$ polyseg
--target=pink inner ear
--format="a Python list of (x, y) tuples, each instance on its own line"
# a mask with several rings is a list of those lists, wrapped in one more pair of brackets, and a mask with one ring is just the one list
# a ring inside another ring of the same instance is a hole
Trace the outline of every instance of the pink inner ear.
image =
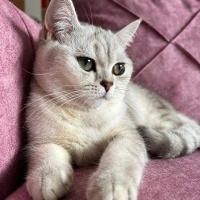
[[(48, 31), (46, 27), (45, 28), (45, 24), (43, 27), (42, 34), (43, 38), (46, 40), (48, 35)], [(51, 37), (52, 40), (56, 40), (56, 38), (54, 34), (52, 34)]]

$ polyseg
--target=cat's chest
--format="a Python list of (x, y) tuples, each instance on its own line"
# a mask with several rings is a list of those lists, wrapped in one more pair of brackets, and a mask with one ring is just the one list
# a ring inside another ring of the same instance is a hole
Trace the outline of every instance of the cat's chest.
[(63, 147), (70, 150), (73, 160), (76, 164), (81, 165), (86, 165), (97, 160), (98, 160), (108, 143), (113, 138), (115, 133), (114, 131), (119, 124), (124, 118), (126, 111), (123, 105), (118, 103), (100, 108), (95, 110), (91, 110), (87, 112), (83, 112), (69, 108), (65, 110), (61, 110), (61, 112), (59, 112), (58, 123), (56, 123), (56, 130), (55, 130), (57, 141)]
[(108, 143), (114, 136), (112, 130), (123, 120), (125, 115), (125, 111), (122, 107), (118, 106), (113, 106), (95, 110), (88, 112), (81, 112), (75, 113), (70, 110), (66, 111), (63, 117), (64, 128), (65, 130), (65, 135), (62, 139), (62, 144), (64, 147), (69, 149), (72, 154), (73, 160), (76, 164), (81, 165), (86, 165), (99, 159), (100, 156), (104, 150)]
[(67, 128), (67, 130), (71, 132), (71, 134), (75, 134), (79, 135), (82, 134), (87, 135), (91, 138), (93, 134), (96, 137), (101, 136), (99, 137), (105, 136), (106, 133), (116, 125), (117, 125), (120, 120), (125, 116), (126, 110), (124, 106), (125, 105), (117, 104), (110, 104), (110, 105), (97, 109), (89, 110), (91, 111), (86, 111), (82, 112), (82, 111), (74, 111), (70, 109), (66, 110), (62, 113), (62, 116), (63, 122)]

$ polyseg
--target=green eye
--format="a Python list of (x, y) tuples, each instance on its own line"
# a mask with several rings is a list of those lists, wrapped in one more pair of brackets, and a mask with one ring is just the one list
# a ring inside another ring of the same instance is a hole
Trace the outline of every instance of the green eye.
[(82, 69), (88, 72), (92, 70), (96, 71), (94, 70), (96, 70), (95, 65), (95, 61), (93, 59), (86, 57), (77, 57), (77, 59), (79, 63), (79, 65), (80, 65)]
[(113, 74), (118, 76), (123, 74), (125, 71), (125, 64), (123, 63), (118, 63), (114, 65), (112, 71)]

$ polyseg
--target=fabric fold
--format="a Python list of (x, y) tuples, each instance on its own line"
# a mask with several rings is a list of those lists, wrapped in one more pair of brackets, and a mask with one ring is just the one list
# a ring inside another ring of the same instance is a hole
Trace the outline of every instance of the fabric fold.
[(188, 25), (179, 35), (173, 42), (183, 48), (190, 56), (191, 57), (200, 64), (200, 27), (199, 23), (200, 21), (200, 12), (197, 13), (197, 14)]
[(188, 1), (186, 0), (166, 1), (166, 0), (155, 1), (143, 0), (142, 3), (139, 1), (117, 0), (112, 0), (115, 2), (119, 5), (140, 18), (142, 18), (145, 22), (151, 26), (167, 40), (168, 42), (172, 40), (187, 24), (190, 20), (200, 8), (199, 1), (195, 0)]

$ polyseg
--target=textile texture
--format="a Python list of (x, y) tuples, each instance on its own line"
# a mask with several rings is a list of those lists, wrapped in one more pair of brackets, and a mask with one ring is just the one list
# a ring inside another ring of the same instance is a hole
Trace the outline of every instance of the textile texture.
[[(199, 24), (200, 18), (200, 2), (197, 0), (181, 0), (171, 1), (161, 0), (159, 1), (147, 0), (140, 1), (136, 0), (103, 0), (99, 1), (89, 0), (73, 0), (80, 20), (86, 22), (100, 26), (107, 29), (117, 30), (138, 18), (144, 19), (133, 44), (129, 47), (127, 51), (134, 64), (134, 71), (133, 80), (155, 91), (170, 101), (177, 109), (196, 120), (200, 123), (200, 94), (199, 90), (200, 86), (200, 53), (199, 49), (200, 43), (200, 28)], [(1, 4), (0, 21), (0, 46), (1, 50), (0, 59), (0, 104), (1, 108), (0, 139), (0, 199), (8, 194), (16, 185), (19, 179), (24, 176), (20, 172), (21, 166), (20, 159), (22, 143), (24, 137), (20, 128), (22, 124), (19, 120), (23, 119), (19, 112), (22, 106), (24, 88), (28, 83), (28, 74), (23, 72), (23, 68), (27, 69), (31, 68), (34, 55), (33, 45), (39, 29), (32, 21), (23, 14), (15, 9), (5, 0), (0, 0)], [(199, 200), (200, 194), (200, 152), (198, 151), (190, 155), (173, 159), (151, 159), (145, 169), (144, 175), (139, 192), (139, 200)], [(81, 168), (75, 169), (75, 176), (73, 185), (68, 195), (62, 199), (71, 200), (85, 199), (85, 192), (89, 175), (96, 169), (96, 165), (86, 168)], [(29, 200), (30, 198), (26, 190), (25, 185), (23, 185), (7, 198), (7, 200)]]
[(34, 56), (34, 41), (38, 36), (39, 26), (37, 25), (24, 14), (17, 9), (7, 0), (0, 0), (0, 73), (0, 199), (3, 199), (16, 189), (16, 188), (22, 181), (24, 170), (24, 155), (22, 146), (24, 142), (25, 138), (22, 131), (24, 123), (23, 113), (22, 106), (23, 108), (24, 99), (30, 77), (30, 74), (26, 72), (32, 67)]

